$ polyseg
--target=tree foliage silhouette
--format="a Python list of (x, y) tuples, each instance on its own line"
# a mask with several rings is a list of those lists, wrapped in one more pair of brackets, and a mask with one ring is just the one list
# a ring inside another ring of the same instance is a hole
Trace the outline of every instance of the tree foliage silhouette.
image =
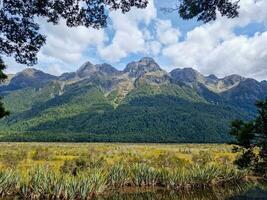
[(229, 18), (233, 18), (238, 16), (238, 14), (239, 4), (238, 6), (239, 1), (223, 0), (181, 0), (179, 5), (177, 9), (180, 15), (183, 19), (191, 19), (196, 17), (198, 21), (202, 21), (206, 23), (216, 19), (217, 15), (217, 11), (223, 16), (225, 16)]
[[(2, 59), (1, 58), (0, 56), (0, 83), (2, 83), (7, 77), (3, 72), (3, 71), (6, 67)], [(9, 113), (10, 112), (6, 111), (4, 107), (2, 102), (0, 102), (0, 118), (4, 118), (3, 117), (8, 115)]]
[[(237, 165), (242, 168), (249, 168), (253, 169), (257, 173), (262, 174), (266, 176), (267, 174), (267, 98), (266, 100), (257, 102), (256, 105), (258, 109), (258, 115), (255, 120), (248, 122), (244, 122), (240, 120), (234, 121), (231, 126), (230, 134), (236, 137), (237, 144), (242, 148), (235, 149), (244, 151), (241, 156), (235, 161)], [(255, 152), (255, 147), (259, 148), (259, 153)]]

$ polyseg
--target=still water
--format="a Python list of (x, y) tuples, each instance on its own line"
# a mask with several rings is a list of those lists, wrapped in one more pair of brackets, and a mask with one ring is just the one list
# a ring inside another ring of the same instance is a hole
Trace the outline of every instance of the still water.
[(131, 189), (112, 192), (106, 195), (97, 198), (97, 200), (267, 200), (267, 185), (263, 184), (246, 184), (241, 186), (237, 185), (225, 188), (215, 188), (207, 190), (194, 190), (186, 192), (176, 191), (168, 191), (160, 189), (141, 189), (143, 190), (137, 189), (133, 190)]
[[(204, 190), (193, 190), (185, 192), (179, 191), (173, 191), (165, 190), (157, 188), (151, 189), (153, 188), (141, 189), (133, 189), (131, 188), (118, 191), (107, 192), (106, 194), (98, 197), (93, 200), (267, 200), (267, 184), (260, 184), (252, 184), (234, 185), (223, 188), (216, 188)], [(14, 200), (14, 199), (18, 200), (22, 198), (10, 197), (8, 198), (0, 198), (0, 200)]]

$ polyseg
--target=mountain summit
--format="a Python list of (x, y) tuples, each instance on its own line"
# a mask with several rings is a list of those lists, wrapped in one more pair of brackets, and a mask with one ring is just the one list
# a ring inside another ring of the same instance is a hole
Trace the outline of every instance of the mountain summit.
[(118, 70), (112, 66), (108, 64), (104, 63), (105, 64), (99, 64), (95, 65), (91, 64), (93, 63), (87, 62), (81, 66), (77, 71), (76, 73), (79, 78), (83, 78), (93, 76), (95, 74), (99, 74), (107, 76), (111, 76), (117, 74), (118, 72)]
[(202, 74), (195, 70), (191, 68), (186, 68), (182, 69), (175, 69), (170, 72), (171, 77), (176, 80), (184, 83), (188, 85), (195, 85), (195, 84), (203, 82), (205, 78)]
[(154, 60), (154, 59), (147, 57), (145, 57), (140, 60), (136, 62), (132, 62), (128, 64), (124, 70), (124, 72), (128, 73), (130, 78), (131, 77), (137, 78), (143, 75), (148, 72), (162, 71), (162, 70), (159, 66)]
[(32, 68), (28, 68), (18, 73), (10, 79), (9, 84), (6, 86), (0, 87), (0, 91), (7, 90), (5, 91), (12, 90), (10, 91), (15, 90), (29, 87), (33, 87), (38, 88), (43, 86), (49, 82), (57, 79), (57, 77), (43, 72), (39, 70)]

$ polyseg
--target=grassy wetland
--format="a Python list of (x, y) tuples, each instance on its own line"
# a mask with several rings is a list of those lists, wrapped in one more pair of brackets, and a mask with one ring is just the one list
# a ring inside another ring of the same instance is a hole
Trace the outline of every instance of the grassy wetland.
[(106, 195), (117, 191), (137, 189), (140, 190), (149, 189), (162, 189), (180, 193), (195, 190), (200, 190), (219, 188), (232, 184), (245, 183), (249, 172), (237, 169), (233, 164), (237, 154), (232, 153), (232, 146), (227, 145), (209, 144), (182, 144), (178, 145), (156, 144), (100, 144), (44, 143), (1, 143), (0, 148), (0, 196), (5, 197), (10, 197), (14, 196), (32, 199), (82, 199), (105, 198)]

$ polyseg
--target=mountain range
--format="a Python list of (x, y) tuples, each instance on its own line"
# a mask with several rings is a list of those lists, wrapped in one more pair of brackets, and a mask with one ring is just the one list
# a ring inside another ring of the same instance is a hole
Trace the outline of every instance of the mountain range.
[(267, 97), (267, 81), (259, 81), (237, 75), (231, 75), (220, 79), (214, 75), (205, 76), (192, 68), (175, 69), (168, 73), (161, 68), (152, 58), (146, 57), (130, 63), (121, 71), (108, 64), (94, 64), (87, 62), (80, 67), (76, 72), (65, 73), (60, 76), (54, 76), (32, 68), (28, 68), (14, 75), (10, 75), (7, 81), (0, 86), (0, 94), (3, 98), (4, 105), (11, 112), (10, 116), (0, 120), (0, 141), (98, 141), (127, 142), (227, 142), (233, 140), (228, 133), (231, 120), (236, 119), (248, 120), (255, 116), (256, 110), (254, 105), (256, 101)]

